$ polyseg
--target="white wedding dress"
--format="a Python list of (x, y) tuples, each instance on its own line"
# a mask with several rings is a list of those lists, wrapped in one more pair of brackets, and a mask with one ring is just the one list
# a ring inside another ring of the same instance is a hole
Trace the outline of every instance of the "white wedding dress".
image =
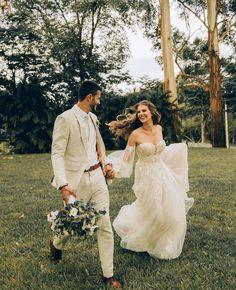
[(115, 230), (121, 239), (121, 245), (123, 248), (138, 252), (148, 252), (151, 256), (162, 259), (172, 259), (176, 258), (181, 254), (186, 232), (186, 214), (188, 210), (193, 204), (193, 198), (188, 198), (186, 193), (189, 189), (188, 176), (187, 149), (187, 145), (182, 143), (172, 144), (167, 147), (163, 139), (159, 144), (144, 143), (135, 147), (127, 146), (125, 150), (115, 152), (110, 154), (109, 158), (112, 162), (118, 178), (127, 177), (131, 175), (136, 151), (138, 158), (135, 168), (135, 180), (132, 188), (135, 194), (136, 199), (132, 204), (123, 206), (114, 221), (113, 225)]

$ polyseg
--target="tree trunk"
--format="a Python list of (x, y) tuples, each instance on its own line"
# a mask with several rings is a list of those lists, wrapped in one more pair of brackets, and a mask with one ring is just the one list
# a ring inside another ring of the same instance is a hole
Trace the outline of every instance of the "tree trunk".
[(176, 82), (174, 70), (173, 52), (172, 49), (171, 28), (170, 17), (170, 12), (169, 1), (167, 0), (159, 0), (160, 4), (161, 18), (161, 41), (162, 57), (164, 69), (164, 89), (168, 91), (170, 91), (170, 101), (177, 103), (177, 97)]
[(204, 113), (202, 111), (201, 113), (201, 143), (203, 143), (204, 145), (205, 141), (205, 128), (206, 122), (204, 117)]
[(207, 0), (208, 18), (208, 48), (209, 60), (210, 82), (209, 86), (210, 90), (210, 108), (212, 120), (212, 143), (213, 147), (225, 147), (225, 140), (223, 120), (222, 100), (221, 87), (220, 72), (219, 51), (219, 47), (217, 29), (217, 0)]

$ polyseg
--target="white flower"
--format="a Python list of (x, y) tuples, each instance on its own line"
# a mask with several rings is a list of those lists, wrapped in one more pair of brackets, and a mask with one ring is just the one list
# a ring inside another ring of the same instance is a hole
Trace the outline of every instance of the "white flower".
[(92, 218), (90, 223), (93, 225), (95, 224), (96, 220), (95, 216), (92, 217), (94, 218)]
[(68, 236), (69, 234), (70, 233), (66, 230), (63, 230), (63, 235), (64, 235)]
[(57, 214), (58, 216), (59, 211), (53, 211), (55, 212), (51, 211), (47, 216), (48, 223), (49, 222), (53, 222), (56, 218)]
[(96, 224), (95, 226), (93, 226), (90, 228), (89, 235), (92, 236), (94, 232), (98, 227)]
[(96, 124), (99, 129), (100, 125), (100, 122), (97, 118), (96, 123)]
[(72, 195), (70, 195), (68, 199), (68, 204), (73, 204), (76, 200), (76, 198)]
[(69, 215), (75, 217), (77, 216), (78, 210), (76, 208), (72, 208), (70, 211)]
[(85, 219), (83, 222), (82, 230), (90, 229), (90, 225), (87, 224)]
[(53, 221), (52, 220), (51, 230), (53, 231), (55, 229), (56, 225), (57, 224)]

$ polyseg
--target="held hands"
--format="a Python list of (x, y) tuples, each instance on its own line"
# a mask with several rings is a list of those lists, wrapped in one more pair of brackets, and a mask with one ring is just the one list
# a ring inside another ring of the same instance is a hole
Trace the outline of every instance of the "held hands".
[(114, 178), (115, 174), (115, 172), (111, 164), (106, 164), (103, 169), (103, 173), (106, 178), (110, 179)]
[(61, 190), (61, 195), (63, 200), (65, 204), (68, 204), (68, 202), (70, 195), (74, 196), (76, 199), (76, 193), (71, 189), (70, 188), (70, 187), (66, 185), (67, 186), (64, 186)]

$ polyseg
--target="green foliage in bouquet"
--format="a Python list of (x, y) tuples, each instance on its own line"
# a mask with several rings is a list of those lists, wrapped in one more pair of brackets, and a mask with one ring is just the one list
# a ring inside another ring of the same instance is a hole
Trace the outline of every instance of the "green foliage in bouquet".
[(86, 203), (81, 200), (77, 200), (73, 203), (69, 203), (63, 208), (61, 210), (49, 213), (47, 217), (48, 221), (52, 223), (51, 227), (54, 237), (58, 237), (62, 235), (83, 236), (92, 236), (94, 232), (98, 229), (97, 221), (101, 216), (105, 215), (106, 211), (104, 210), (96, 210), (95, 204), (90, 202)]

